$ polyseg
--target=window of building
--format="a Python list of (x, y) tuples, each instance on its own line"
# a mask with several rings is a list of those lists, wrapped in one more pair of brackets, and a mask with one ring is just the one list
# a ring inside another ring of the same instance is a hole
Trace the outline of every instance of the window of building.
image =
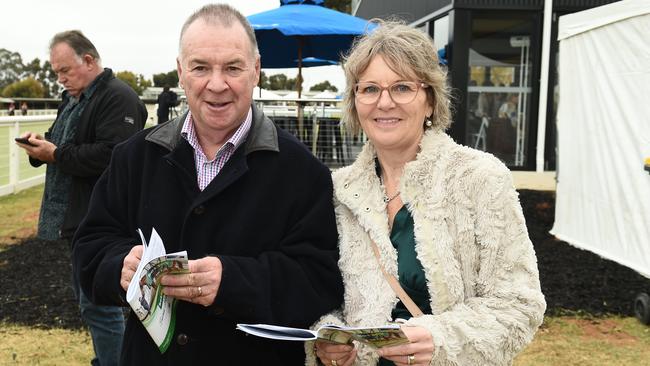
[(535, 22), (530, 12), (507, 11), (475, 11), (472, 16), (472, 26), (468, 65), (467, 123), (465, 141), (469, 146), (492, 153), (511, 167), (524, 166), (529, 158), (526, 154), (531, 115), (532, 73), (531, 38)]
[(433, 21), (433, 34), (432, 34), (434, 41), (435, 46), (439, 49), (444, 49), (448, 43), (449, 39), (449, 15), (442, 17)]

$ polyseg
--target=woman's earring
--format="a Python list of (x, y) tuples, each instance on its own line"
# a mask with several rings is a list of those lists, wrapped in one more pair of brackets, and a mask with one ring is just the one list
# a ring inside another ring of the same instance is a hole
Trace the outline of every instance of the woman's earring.
[(429, 116), (426, 120), (425, 125), (425, 126), (429, 128), (432, 127), (433, 123), (430, 118)]

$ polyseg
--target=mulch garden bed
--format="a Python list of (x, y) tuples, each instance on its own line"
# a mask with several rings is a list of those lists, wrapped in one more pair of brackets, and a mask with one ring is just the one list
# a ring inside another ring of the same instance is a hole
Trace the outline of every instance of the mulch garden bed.
[[(630, 269), (586, 251), (580, 250), (556, 239), (548, 233), (552, 226), (554, 218), (554, 192), (522, 190), (520, 196), (530, 235), (537, 254), (542, 288), (548, 305), (547, 314), (556, 315), (575, 313), (596, 316), (611, 314), (633, 316), (633, 301), (638, 291), (650, 292), (650, 280)], [(4, 322), (46, 328), (82, 328), (70, 283), (70, 262), (68, 245), (65, 241), (47, 242), (31, 238), (20, 243), (11, 245), (0, 253), (0, 322)]]

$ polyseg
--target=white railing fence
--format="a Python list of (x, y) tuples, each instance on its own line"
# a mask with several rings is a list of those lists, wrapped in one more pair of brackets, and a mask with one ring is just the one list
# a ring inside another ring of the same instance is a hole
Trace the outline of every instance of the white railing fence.
[(12, 116), (0, 117), (0, 196), (15, 193), (21, 190), (40, 184), (44, 182), (45, 172), (45, 165), (38, 168), (33, 168), (30, 164), (27, 156), (24, 151), (15, 144), (14, 138), (28, 131), (44, 134), (56, 118), (55, 114), (44, 115)]
[[(309, 150), (326, 165), (333, 169), (347, 165), (353, 162), (365, 141), (365, 136), (355, 137), (349, 135), (340, 123), (341, 111), (337, 100), (299, 100), (255, 100), (266, 115), (272, 119), (276, 125), (290, 132), (306, 145)], [(25, 152), (15, 144), (14, 138), (28, 131), (44, 134), (56, 118), (56, 111), (51, 109), (48, 115), (36, 115), (37, 109), (26, 116), (0, 116), (0, 196), (11, 194), (44, 182), (45, 172), (45, 165), (38, 168), (32, 167)], [(298, 101), (304, 105), (302, 118), (298, 117)], [(155, 117), (155, 108), (148, 108), (149, 115)], [(146, 127), (153, 125), (154, 119), (150, 118)], [(178, 113), (182, 113), (179, 107)]]

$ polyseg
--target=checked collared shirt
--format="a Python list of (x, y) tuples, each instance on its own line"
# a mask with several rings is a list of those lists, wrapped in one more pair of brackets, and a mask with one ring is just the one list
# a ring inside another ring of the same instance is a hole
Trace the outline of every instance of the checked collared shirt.
[(214, 159), (208, 160), (201, 147), (198, 141), (193, 124), (193, 120), (191, 110), (188, 114), (185, 120), (181, 131), (181, 135), (192, 147), (194, 151), (195, 164), (198, 186), (201, 191), (205, 189), (209, 184), (218, 174), (232, 156), (237, 148), (244, 142), (250, 130), (252, 122), (252, 108), (249, 108), (248, 114), (243, 122), (228, 141), (221, 146)]

